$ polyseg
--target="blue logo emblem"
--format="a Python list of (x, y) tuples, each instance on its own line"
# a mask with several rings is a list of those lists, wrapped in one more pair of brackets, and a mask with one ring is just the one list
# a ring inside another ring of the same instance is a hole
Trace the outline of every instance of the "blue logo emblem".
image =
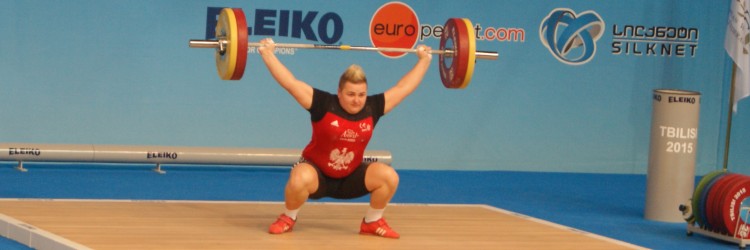
[(605, 24), (601, 17), (595, 12), (591, 11), (587, 11), (577, 14), (569, 9), (559, 8), (551, 11), (549, 15), (541, 22), (539, 32), (542, 44), (549, 49), (553, 56), (561, 62), (571, 65), (579, 65), (584, 64), (591, 60), (594, 56), (596, 51), (596, 46), (595, 42), (600, 39), (604, 32)]

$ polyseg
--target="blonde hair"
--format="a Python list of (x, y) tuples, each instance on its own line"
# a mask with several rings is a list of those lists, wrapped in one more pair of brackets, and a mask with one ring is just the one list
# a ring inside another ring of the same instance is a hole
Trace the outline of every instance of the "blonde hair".
[(367, 83), (367, 81), (365, 73), (361, 66), (360, 66), (356, 64), (352, 64), (343, 72), (340, 78), (339, 85), (339, 89), (342, 89), (345, 82), (357, 83)]

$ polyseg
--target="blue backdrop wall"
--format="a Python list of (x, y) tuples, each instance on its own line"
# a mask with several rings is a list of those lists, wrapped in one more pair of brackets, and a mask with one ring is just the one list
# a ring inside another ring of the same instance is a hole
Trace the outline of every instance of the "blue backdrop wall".
[[(706, 0), (560, 1), (538, 0), (470, 1), (406, 1), (418, 18), (416, 42), (439, 48), (439, 40), (428, 31), (451, 17), (467, 17), (476, 25), (478, 50), (499, 51), (499, 61), (477, 61), (472, 82), (465, 90), (447, 90), (441, 85), (436, 57), (421, 87), (399, 107), (380, 121), (370, 148), (391, 150), (397, 169), (452, 169), (614, 173), (646, 173), (653, 89), (665, 88), (697, 91), (702, 93), (696, 175), (722, 167), (731, 63), (723, 47), (730, 1)], [(244, 78), (240, 81), (221, 81), (216, 75), (212, 50), (187, 48), (188, 39), (203, 39), (206, 31), (207, 7), (221, 6), (243, 8), (255, 32), (272, 32), (260, 35), (251, 33), (250, 41), (272, 36), (276, 42), (301, 43), (323, 43), (319, 39), (341, 32), (335, 43), (371, 46), (370, 31), (372, 17), (386, 1), (1, 1), (0, 5), (0, 33), (4, 34), (0, 47), (0, 142), (302, 148), (310, 140), (309, 116), (273, 81), (257, 54), (250, 52)], [(369, 76), (371, 93), (385, 91), (417, 61), (412, 54), (393, 60), (377, 53), (306, 50), (282, 50), (278, 56), (301, 79), (320, 89), (334, 91), (340, 71), (352, 63), (362, 64)], [(555, 43), (539, 37), (544, 21), (554, 10), (568, 10), (570, 19), (547, 26), (561, 31), (576, 26), (589, 27), (578, 41), (590, 40), (593, 45), (579, 47), (558, 60), (545, 45)], [(750, 104), (745, 100), (734, 117), (730, 169), (740, 172), (750, 172), (749, 142)], [(574, 66), (564, 62), (566, 57), (585, 61)], [(340, 18), (340, 31), (330, 17), (334, 14)], [(588, 14), (593, 20), (575, 19)], [(303, 33), (294, 38), (294, 29)]]

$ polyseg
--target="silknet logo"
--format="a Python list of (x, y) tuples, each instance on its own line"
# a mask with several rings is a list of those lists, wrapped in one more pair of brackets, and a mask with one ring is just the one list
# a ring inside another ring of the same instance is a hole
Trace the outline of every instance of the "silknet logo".
[(585, 64), (593, 58), (596, 52), (596, 43), (601, 37), (604, 32), (605, 24), (601, 17), (596, 12), (590, 11), (585, 11), (578, 14), (569, 9), (563, 8), (559, 8), (551, 11), (549, 15), (543, 19), (540, 25), (539, 34), (542, 43), (550, 52), (553, 56), (561, 62), (571, 65), (578, 65)]
[[(413, 9), (405, 3), (399, 2), (388, 2), (380, 7), (373, 15), (370, 24), (369, 31), (371, 43), (375, 47), (386, 47), (410, 49), (414, 48), (420, 35), (419, 30), (420, 24), (417, 15)], [(404, 56), (407, 52), (383, 52), (379, 52), (386, 57), (395, 58)]]

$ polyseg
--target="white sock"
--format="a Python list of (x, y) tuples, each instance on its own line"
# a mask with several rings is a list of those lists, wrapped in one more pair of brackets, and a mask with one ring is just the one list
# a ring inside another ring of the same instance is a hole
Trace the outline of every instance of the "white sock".
[(297, 209), (291, 210), (287, 209), (285, 212), (285, 215), (291, 218), (296, 221), (297, 215), (300, 209), (299, 208)]
[(384, 213), (385, 208), (381, 209), (375, 209), (369, 206), (364, 219), (366, 223), (370, 223), (378, 220), (382, 218)]

